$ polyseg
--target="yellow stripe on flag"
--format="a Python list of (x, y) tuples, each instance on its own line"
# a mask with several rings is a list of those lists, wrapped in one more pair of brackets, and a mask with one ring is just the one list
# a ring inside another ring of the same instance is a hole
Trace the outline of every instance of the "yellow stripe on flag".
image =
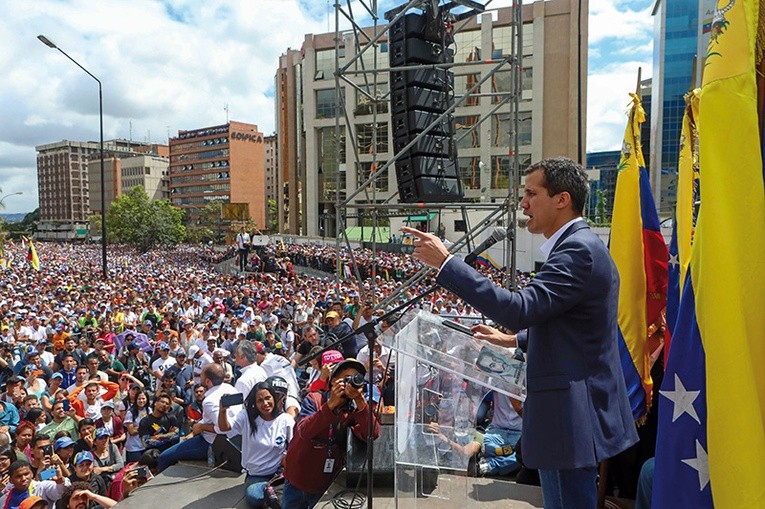
[(681, 295), (691, 255), (691, 247), (694, 229), (693, 221), (694, 211), (694, 182), (698, 177), (698, 154), (696, 121), (698, 117), (699, 97), (700, 89), (696, 89), (686, 93), (686, 109), (683, 119), (678, 169), (676, 213), (676, 228), (678, 251), (678, 262), (680, 266), (680, 273), (679, 282)]
[(716, 20), (706, 59), (698, 122), (700, 140), (701, 204), (692, 250), (691, 271), (696, 298), (696, 313), (706, 359), (708, 422), (708, 459), (712, 496), (716, 508), (765, 507), (765, 379), (761, 372), (765, 363), (765, 221), (765, 195), (757, 105), (757, 90), (755, 70), (755, 41), (758, 22), (758, 2), (751, 0), (721, 1), (720, 19)]

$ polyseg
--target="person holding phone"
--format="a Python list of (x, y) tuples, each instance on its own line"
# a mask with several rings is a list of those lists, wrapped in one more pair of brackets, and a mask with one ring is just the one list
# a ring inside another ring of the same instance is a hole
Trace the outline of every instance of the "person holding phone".
[(60, 474), (67, 476), (68, 470), (66, 466), (59, 456), (54, 453), (51, 440), (46, 434), (39, 433), (34, 435), (30, 443), (30, 447), (32, 452), (32, 460), (30, 464), (31, 469), (35, 478), (39, 480), (48, 480)]
[(268, 482), (277, 474), (291, 438), (295, 420), (277, 404), (279, 396), (274, 388), (268, 382), (258, 382), (249, 393), (244, 403), (244, 411), (239, 412), (231, 422), (226, 412), (226, 396), (221, 398), (218, 416), (218, 428), (230, 437), (238, 435), (242, 435), (242, 466), (246, 473), (245, 499), (253, 507), (261, 507), (266, 500), (265, 489)]
[(32, 496), (41, 497), (51, 507), (62, 495), (66, 487), (70, 485), (69, 479), (60, 475), (50, 480), (40, 481), (35, 480), (30, 465), (24, 462), (16, 461), (9, 466), (9, 484), (3, 488), (0, 494), (0, 507), (7, 509), (18, 509), (23, 501)]

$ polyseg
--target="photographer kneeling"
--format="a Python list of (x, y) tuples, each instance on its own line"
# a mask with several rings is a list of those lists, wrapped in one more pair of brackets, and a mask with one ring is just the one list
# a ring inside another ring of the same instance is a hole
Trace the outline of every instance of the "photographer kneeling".
[(250, 507), (263, 507), (268, 500), (269, 507), (274, 507), (274, 502), (278, 503), (273, 496), (269, 497), (266, 493), (268, 482), (278, 473), (288, 445), (292, 438), (294, 420), (292, 416), (284, 412), (284, 402), (270, 382), (259, 382), (251, 390), (244, 402), (244, 411), (240, 411), (231, 423), (225, 410), (226, 398), (221, 398), (218, 416), (218, 428), (229, 436), (242, 435), (242, 467), (247, 472), (245, 498)]
[(360, 440), (366, 441), (368, 435), (369, 412), (372, 411), (374, 438), (380, 437), (379, 423), (363, 394), (365, 367), (356, 359), (345, 359), (335, 366), (330, 376), (330, 392), (310, 392), (303, 401), (301, 411), (298, 417), (293, 439), (289, 446), (285, 461), (285, 482), (283, 493), (282, 507), (293, 509), (310, 509), (318, 502), (345, 464), (346, 431), (349, 427)]

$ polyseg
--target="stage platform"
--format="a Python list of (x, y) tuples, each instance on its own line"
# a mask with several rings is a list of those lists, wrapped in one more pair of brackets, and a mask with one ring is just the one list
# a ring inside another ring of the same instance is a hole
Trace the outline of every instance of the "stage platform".
[[(247, 509), (243, 491), (244, 476), (220, 469), (210, 472), (210, 468), (200, 462), (183, 462), (169, 468), (116, 506), (120, 509), (143, 509), (150, 507), (165, 509)], [(438, 486), (431, 496), (417, 499), (417, 508), (444, 508), (445, 502), (451, 507), (473, 507), (479, 502), (482, 509), (542, 509), (541, 490), (537, 487), (520, 485), (510, 481), (486, 478), (469, 478), (457, 475), (442, 474), (439, 478)], [(374, 488), (373, 507), (381, 509), (395, 509), (393, 487), (381, 485)], [(333, 508), (331, 498), (345, 489), (345, 475), (341, 474), (316, 508)], [(360, 488), (363, 495), (367, 489), (363, 483)], [(345, 499), (350, 500), (353, 495), (345, 495)], [(408, 508), (410, 503), (401, 503)]]

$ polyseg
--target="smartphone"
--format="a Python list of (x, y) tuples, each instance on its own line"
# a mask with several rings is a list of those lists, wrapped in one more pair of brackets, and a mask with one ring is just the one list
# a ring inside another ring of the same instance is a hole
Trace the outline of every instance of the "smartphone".
[(69, 411), (71, 407), (70, 403), (68, 399), (63, 399), (62, 402), (64, 411), (67, 412)]
[(149, 475), (148, 467), (146, 466), (140, 466), (129, 471), (132, 472), (136, 472), (139, 479), (148, 479), (148, 473)]
[(53, 453), (53, 449), (51, 445), (49, 443), (48, 445), (42, 446), (43, 455), (46, 456), (51, 456)]
[(443, 323), (446, 326), (452, 329), (463, 333), (472, 336), (473, 334), (470, 327), (468, 327), (460, 323), (449, 320), (444, 320)]
[(243, 393), (232, 393), (234, 394), (225, 395), (221, 397), (220, 402), (221, 400), (221, 405), (225, 408), (232, 406), (239, 405), (243, 404)]
[(57, 475), (57, 469), (54, 467), (49, 467), (39, 472), (39, 476), (41, 481), (49, 480), (55, 478)]

